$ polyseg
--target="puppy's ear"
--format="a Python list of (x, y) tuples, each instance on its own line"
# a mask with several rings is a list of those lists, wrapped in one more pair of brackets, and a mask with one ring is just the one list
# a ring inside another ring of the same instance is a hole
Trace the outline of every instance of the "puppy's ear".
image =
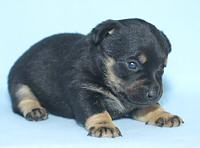
[(166, 49), (168, 54), (171, 52), (171, 44), (169, 40), (165, 34), (161, 31), (160, 31), (162, 38), (163, 36), (164, 42), (164, 48)]
[(92, 39), (95, 44), (98, 44), (106, 37), (113, 34), (117, 28), (118, 26), (119, 28), (119, 22), (117, 21), (112, 20), (108, 20), (106, 21), (105, 21), (98, 25), (94, 28), (93, 27), (92, 34)]

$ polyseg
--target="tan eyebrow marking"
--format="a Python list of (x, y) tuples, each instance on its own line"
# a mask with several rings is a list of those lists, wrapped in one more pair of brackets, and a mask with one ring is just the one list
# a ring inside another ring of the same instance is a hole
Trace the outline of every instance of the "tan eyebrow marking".
[(145, 54), (141, 53), (143, 54), (140, 54), (138, 57), (139, 61), (143, 64), (147, 62), (147, 58)]

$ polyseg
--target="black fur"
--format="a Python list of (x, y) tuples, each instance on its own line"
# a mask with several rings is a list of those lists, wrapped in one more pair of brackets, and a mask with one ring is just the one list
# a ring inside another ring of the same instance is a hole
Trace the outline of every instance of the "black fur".
[[(143, 20), (137, 19), (129, 19), (125, 20), (108, 20), (96, 26), (88, 35), (76, 34), (60, 34), (49, 37), (37, 43), (21, 56), (12, 68), (9, 75), (9, 90), (12, 100), (14, 112), (20, 113), (17, 106), (18, 100), (15, 95), (18, 84), (24, 84), (30, 87), (32, 91), (39, 100), (40, 104), (50, 113), (61, 116), (70, 118), (74, 118), (80, 123), (84, 124), (86, 119), (92, 115), (107, 110), (113, 119), (122, 117), (130, 112), (135, 108), (155, 103), (160, 99), (162, 92), (162, 77), (164, 62), (171, 49), (170, 43), (166, 36), (153, 25)], [(114, 84), (108, 83), (107, 71), (105, 61), (108, 57), (112, 58), (117, 62), (112, 67), (115, 75), (124, 82), (122, 89), (118, 89)], [(119, 99), (125, 110), (121, 110), (113, 104), (117, 102), (108, 101), (110, 98), (102, 93), (89, 90), (81, 86), (91, 84), (108, 92)], [(126, 64), (132, 61), (138, 64), (139, 70), (135, 71), (128, 68)], [(138, 57), (141, 52), (147, 56), (147, 62), (143, 65), (138, 61)], [(138, 80), (145, 80), (142, 84), (133, 89), (131, 86)], [(148, 97), (147, 94), (153, 88), (153, 98)], [(109, 33), (110, 29), (114, 32)]]

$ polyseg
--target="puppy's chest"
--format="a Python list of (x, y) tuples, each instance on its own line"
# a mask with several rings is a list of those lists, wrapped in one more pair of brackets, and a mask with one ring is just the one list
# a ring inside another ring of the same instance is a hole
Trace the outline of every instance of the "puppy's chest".
[(130, 112), (133, 110), (133, 107), (129, 106), (125, 105), (127, 106), (122, 105), (122, 106), (120, 105), (116, 102), (109, 100), (103, 100), (102, 103), (102, 105), (103, 103), (106, 109), (109, 113), (111, 115), (112, 119), (116, 119), (124, 117)]

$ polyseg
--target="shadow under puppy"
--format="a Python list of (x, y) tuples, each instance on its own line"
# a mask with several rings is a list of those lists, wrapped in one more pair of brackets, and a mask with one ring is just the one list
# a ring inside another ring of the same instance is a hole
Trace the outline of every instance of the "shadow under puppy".
[(89, 132), (89, 136), (102, 137), (114, 137), (121, 136), (120, 130), (113, 124), (112, 120), (124, 117), (129, 117), (152, 125), (170, 127), (178, 126), (183, 122), (181, 118), (165, 111), (158, 103), (163, 91), (162, 84), (162, 78), (168, 55), (171, 49), (170, 43), (166, 36), (153, 25), (141, 19), (126, 19), (124, 20), (108, 20), (103, 22), (98, 25), (87, 35), (66, 33), (56, 35), (46, 38), (34, 45), (26, 52), (22, 55), (12, 68), (9, 75), (8, 85), (14, 112), (18, 113), (31, 121), (37, 121), (47, 119), (48, 112), (60, 116), (71, 118), (75, 118), (77, 122), (82, 124)]

